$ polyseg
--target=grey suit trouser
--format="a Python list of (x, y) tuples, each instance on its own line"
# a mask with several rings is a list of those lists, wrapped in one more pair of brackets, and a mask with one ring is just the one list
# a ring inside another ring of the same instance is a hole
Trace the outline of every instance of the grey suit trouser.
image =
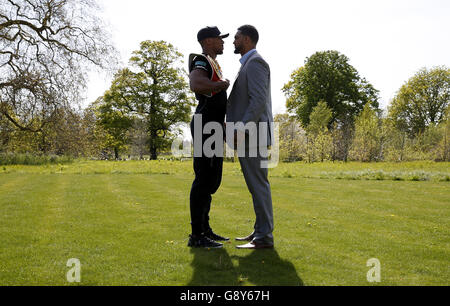
[(244, 157), (239, 157), (240, 163), (248, 189), (252, 196), (254, 209), (256, 217), (256, 220), (254, 228), (254, 239), (260, 242), (273, 243), (273, 237), (274, 223), (271, 190), (270, 184), (268, 178), (268, 168), (261, 168), (261, 162), (268, 159), (261, 156), (258, 151), (257, 157), (249, 157), (248, 150)]

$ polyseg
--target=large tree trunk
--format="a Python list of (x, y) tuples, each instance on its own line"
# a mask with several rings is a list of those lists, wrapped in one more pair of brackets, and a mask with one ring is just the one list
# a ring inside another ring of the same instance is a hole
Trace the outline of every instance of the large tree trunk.
[(150, 160), (157, 160), (157, 151), (155, 147), (154, 147), (150, 149)]
[(119, 152), (117, 147), (114, 147), (115, 160), (119, 160)]
[(157, 150), (156, 141), (157, 135), (156, 131), (151, 131), (150, 140), (150, 160), (157, 160)]
[(401, 146), (400, 161), (401, 162), (403, 161), (404, 149), (405, 149), (406, 137), (406, 133), (402, 133), (402, 141)]
[(45, 133), (44, 134), (42, 131), (41, 136), (40, 150), (45, 156), (48, 152), (48, 144), (46, 140)]

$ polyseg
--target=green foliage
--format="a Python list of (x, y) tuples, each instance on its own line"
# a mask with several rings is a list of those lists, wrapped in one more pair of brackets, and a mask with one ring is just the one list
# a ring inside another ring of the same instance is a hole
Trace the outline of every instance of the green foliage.
[(383, 149), (383, 156), (386, 161), (395, 161), (402, 162), (400, 161), (408, 160), (407, 155), (407, 150), (409, 139), (407, 136), (406, 132), (400, 131), (392, 120), (388, 118), (384, 118), (382, 122), (383, 140), (384, 138)]
[(439, 124), (439, 130), (441, 133), (442, 137), (438, 150), (439, 160), (446, 161), (450, 161), (450, 105), (447, 107), (443, 121)]
[(274, 121), (279, 123), (279, 154), (280, 160), (284, 161), (291, 162), (303, 159), (306, 154), (306, 135), (305, 131), (301, 128), (301, 124), (298, 122), (294, 116), (290, 116), (287, 114), (280, 114), (275, 116)]
[[(180, 131), (175, 128), (177, 124), (189, 121), (194, 98), (190, 95), (188, 85), (185, 79), (186, 73), (179, 65), (182, 55), (170, 44), (163, 41), (145, 41), (140, 44), (140, 49), (133, 52), (130, 62), (137, 71), (136, 73), (130, 69), (122, 69), (116, 75), (111, 87), (103, 97), (105, 106), (113, 117), (109, 122), (122, 132), (116, 134), (124, 133), (131, 123), (130, 118), (137, 118), (145, 120), (147, 128), (151, 158), (156, 160), (158, 152), (168, 147), (172, 138)], [(116, 140), (120, 138), (112, 136)]]
[(413, 148), (416, 153), (422, 155), (420, 159), (437, 159), (438, 154), (437, 150), (439, 150), (439, 144), (441, 141), (443, 136), (442, 131), (438, 126), (434, 124), (430, 124), (423, 133), (418, 134), (415, 138), (414, 144)]
[(32, 132), (15, 128), (9, 121), (0, 119), (0, 152), (6, 152), (18, 154), (30, 153), (36, 155), (69, 155), (75, 157), (86, 157), (97, 156), (100, 150), (101, 139), (97, 131), (96, 118), (92, 109), (86, 109), (82, 111), (70, 108), (59, 108), (54, 111), (51, 118), (43, 119), (48, 122), (37, 132)]
[(306, 130), (310, 135), (315, 136), (319, 134), (322, 131), (326, 130), (330, 121), (332, 118), (332, 112), (328, 106), (326, 102), (320, 101), (313, 109), (310, 115), (309, 125)]
[(370, 103), (367, 103), (360, 115), (356, 118), (355, 125), (355, 134), (350, 152), (350, 158), (357, 161), (368, 162), (376, 160), (380, 157), (382, 131), (381, 131), (379, 119), (375, 111), (371, 107)]
[(309, 162), (322, 161), (330, 159), (332, 146), (332, 141), (331, 134), (328, 129), (328, 125), (332, 117), (332, 111), (330, 110), (325, 102), (321, 101), (313, 109), (310, 116), (310, 122), (306, 130), (308, 138), (307, 143), (307, 158)]
[(413, 137), (419, 133), (423, 133), (430, 124), (436, 125), (442, 121), (444, 117), (445, 111), (450, 102), (450, 69), (444, 66), (431, 69), (423, 68), (418, 72), (403, 85), (392, 102), (389, 108), (389, 116), (395, 125), (397, 129), (408, 133), (409, 137)]
[[(120, 151), (126, 149), (128, 141), (127, 132), (132, 125), (132, 118), (122, 111), (116, 108), (114, 102), (112, 102), (113, 97), (110, 91), (107, 91), (103, 98), (99, 98), (95, 103), (98, 120), (98, 125), (106, 132), (103, 141), (103, 146), (106, 148), (113, 148), (115, 157), (118, 160)], [(116, 74), (115, 82), (122, 78), (127, 71), (123, 70)]]
[[(444, 115), (443, 118), (439, 124), (431, 124), (425, 127), (424, 131), (417, 133), (412, 137), (404, 130), (400, 129), (398, 125), (390, 118), (386, 118), (383, 123), (384, 134), (383, 149), (384, 160), (389, 161), (433, 160), (440, 161), (449, 161), (450, 146), (449, 142), (450, 126), (448, 115)], [(449, 105), (444, 113), (448, 113)]]
[(39, 140), (36, 133), (32, 133), (27, 131), (22, 131), (15, 128), (9, 121), (5, 120), (0, 120), (1, 130), (0, 134), (1, 138), (0, 143), (0, 152), (20, 153), (33, 152), (39, 152), (39, 146), (38, 144)]
[[(432, 124), (426, 128), (424, 132), (416, 135), (412, 138), (404, 131), (399, 130), (389, 117), (380, 119), (376, 111), (368, 103), (360, 115), (356, 118), (354, 130), (349, 127), (343, 126), (334, 123), (331, 131), (327, 127), (327, 118), (329, 118), (329, 110), (324, 103), (319, 103), (312, 113), (312, 120), (306, 131), (302, 129), (296, 119), (287, 114), (277, 115), (275, 121), (280, 123), (280, 160), (290, 162), (300, 160), (311, 162), (330, 160), (347, 160), (367, 162), (374, 161), (393, 161), (397, 162), (421, 160), (448, 161), (450, 149), (450, 123), (448, 115), (437, 125)], [(350, 149), (348, 159), (345, 158), (345, 147), (347, 143)]]
[(95, 114), (89, 108), (82, 111), (78, 111), (69, 108), (65, 109), (61, 108), (56, 111), (53, 118), (49, 124), (44, 127), (42, 131), (37, 134), (39, 150), (45, 154), (69, 155), (76, 157), (89, 157), (97, 154), (99, 150), (98, 145), (99, 140), (96, 134)]
[(332, 140), (331, 135), (328, 130), (323, 130), (318, 133), (314, 139), (309, 141), (308, 146), (307, 153), (309, 162), (319, 161), (323, 162), (331, 159), (331, 150)]
[(326, 51), (322, 52), (317, 52), (305, 60), (305, 65), (292, 73), (291, 80), (282, 88), (287, 98), (287, 110), (297, 115), (298, 119), (302, 122), (303, 127), (308, 127), (310, 120), (310, 116), (314, 107), (321, 101), (325, 101), (332, 112), (332, 119), (330, 125), (336, 121), (341, 121), (348, 116), (353, 117), (360, 113), (365, 105), (370, 101), (374, 108), (378, 109), (378, 91), (369, 83), (365, 79), (360, 77), (356, 69), (349, 64), (349, 60), (345, 55), (341, 54), (337, 51)]

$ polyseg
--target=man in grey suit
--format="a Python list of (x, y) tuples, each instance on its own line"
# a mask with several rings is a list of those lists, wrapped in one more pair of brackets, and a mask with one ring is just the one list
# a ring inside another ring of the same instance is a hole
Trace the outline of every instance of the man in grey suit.
[[(235, 149), (237, 145), (239, 159), (247, 186), (252, 196), (256, 220), (253, 233), (243, 238), (236, 238), (237, 241), (244, 241), (249, 242), (236, 248), (245, 249), (274, 248), (273, 231), (274, 227), (271, 191), (268, 175), (267, 163), (268, 157), (268, 147), (272, 142), (272, 133), (271, 129), (273, 122), (270, 83), (270, 70), (269, 66), (256, 50), (259, 37), (258, 31), (252, 25), (244, 25), (238, 29), (234, 42), (236, 54), (242, 54), (240, 61), (242, 65), (238, 76), (228, 99), (226, 120), (227, 124), (227, 143)], [(234, 138), (234, 142), (230, 143), (230, 133)]]

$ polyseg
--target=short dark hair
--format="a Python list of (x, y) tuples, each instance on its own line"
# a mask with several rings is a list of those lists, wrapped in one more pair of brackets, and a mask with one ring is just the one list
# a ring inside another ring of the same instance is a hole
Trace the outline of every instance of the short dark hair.
[(250, 25), (244, 25), (238, 28), (238, 29), (243, 35), (248, 36), (255, 45), (258, 43), (259, 39), (259, 34), (257, 30), (254, 26)]

